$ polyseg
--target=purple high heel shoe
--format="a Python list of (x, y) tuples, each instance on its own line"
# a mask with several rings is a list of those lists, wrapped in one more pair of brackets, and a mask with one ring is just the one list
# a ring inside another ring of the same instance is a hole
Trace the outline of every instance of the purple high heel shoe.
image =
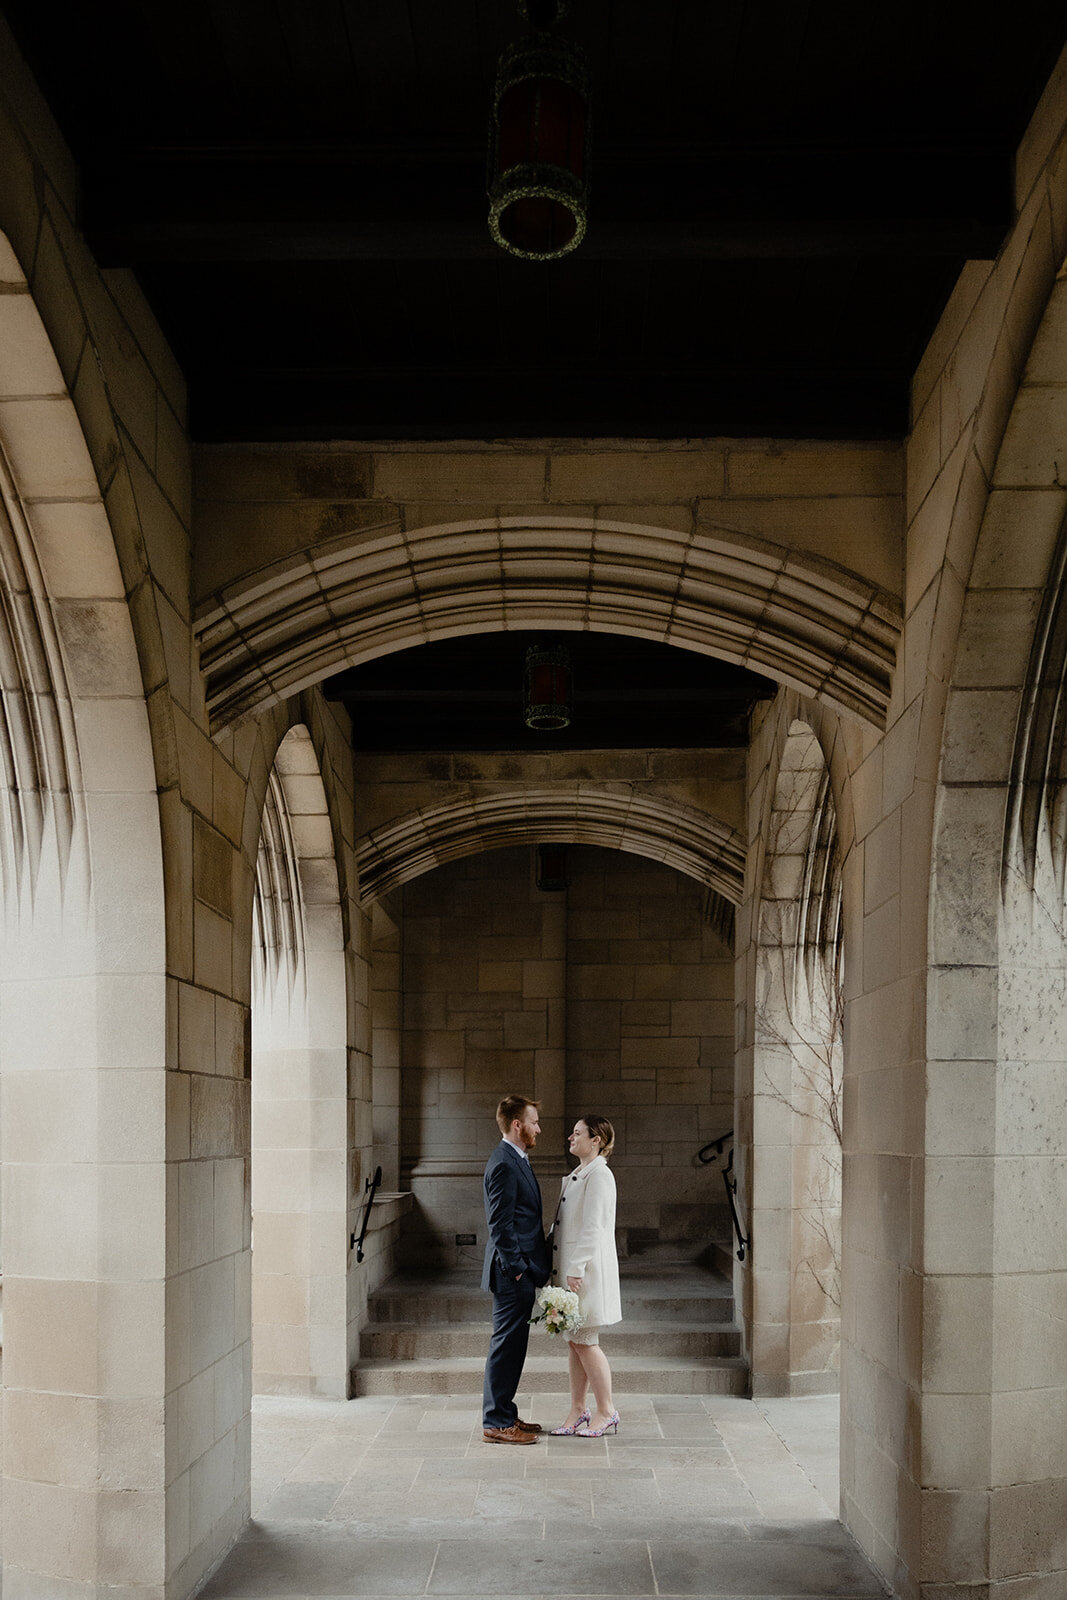
[(579, 1430), (583, 1423), (587, 1423), (590, 1419), (591, 1415), (589, 1411), (585, 1410), (572, 1426), (564, 1424), (550, 1431), (551, 1436), (572, 1436)]
[(609, 1431), (616, 1434), (621, 1419), (618, 1412), (614, 1411), (605, 1426), (600, 1429), (592, 1429), (576, 1425), (575, 1432), (577, 1436), (585, 1438), (600, 1438)]

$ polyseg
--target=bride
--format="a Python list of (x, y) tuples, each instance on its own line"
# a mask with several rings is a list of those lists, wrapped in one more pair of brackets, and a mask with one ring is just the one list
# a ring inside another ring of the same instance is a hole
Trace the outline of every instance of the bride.
[[(591, 1115), (578, 1119), (569, 1140), (569, 1151), (580, 1160), (578, 1168), (563, 1179), (553, 1234), (553, 1283), (578, 1292), (584, 1323), (569, 1336), (571, 1408), (564, 1422), (551, 1433), (599, 1438), (610, 1430), (616, 1434), (620, 1419), (613, 1402), (610, 1366), (599, 1344), (599, 1329), (621, 1320), (621, 1304), (615, 1236), (616, 1184), (607, 1162), (614, 1143), (614, 1128), (607, 1118)], [(585, 1401), (591, 1386), (597, 1411), (591, 1416)]]

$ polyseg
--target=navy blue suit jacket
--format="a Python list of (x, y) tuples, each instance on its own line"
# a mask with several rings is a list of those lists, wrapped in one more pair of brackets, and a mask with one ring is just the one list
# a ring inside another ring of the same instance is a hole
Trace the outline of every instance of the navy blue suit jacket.
[(483, 1191), (488, 1234), (481, 1283), (482, 1290), (495, 1291), (502, 1281), (513, 1281), (521, 1274), (529, 1273), (534, 1284), (539, 1287), (548, 1281), (550, 1268), (543, 1230), (541, 1191), (532, 1167), (509, 1142), (501, 1140), (487, 1162), (483, 1182)]

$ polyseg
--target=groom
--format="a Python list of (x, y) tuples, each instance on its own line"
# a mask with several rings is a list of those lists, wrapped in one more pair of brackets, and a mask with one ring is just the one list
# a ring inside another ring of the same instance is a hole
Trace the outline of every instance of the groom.
[(550, 1264), (543, 1231), (541, 1192), (528, 1158), (539, 1133), (538, 1103), (519, 1095), (506, 1095), (499, 1104), (496, 1117), (503, 1137), (486, 1164), (483, 1185), (488, 1234), (481, 1287), (493, 1294), (493, 1329), (483, 1385), (483, 1437), (487, 1443), (534, 1444), (542, 1425), (519, 1420), (514, 1398), (525, 1361), (536, 1289), (549, 1280)]

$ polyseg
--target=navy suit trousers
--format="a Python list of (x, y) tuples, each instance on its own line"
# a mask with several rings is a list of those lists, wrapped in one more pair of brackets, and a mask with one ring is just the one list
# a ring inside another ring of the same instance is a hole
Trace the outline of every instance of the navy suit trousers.
[(483, 1425), (488, 1428), (506, 1428), (513, 1425), (518, 1415), (514, 1397), (526, 1358), (530, 1330), (529, 1320), (534, 1308), (536, 1288), (530, 1273), (526, 1271), (517, 1282), (502, 1279), (493, 1287), (493, 1328), (483, 1385)]

